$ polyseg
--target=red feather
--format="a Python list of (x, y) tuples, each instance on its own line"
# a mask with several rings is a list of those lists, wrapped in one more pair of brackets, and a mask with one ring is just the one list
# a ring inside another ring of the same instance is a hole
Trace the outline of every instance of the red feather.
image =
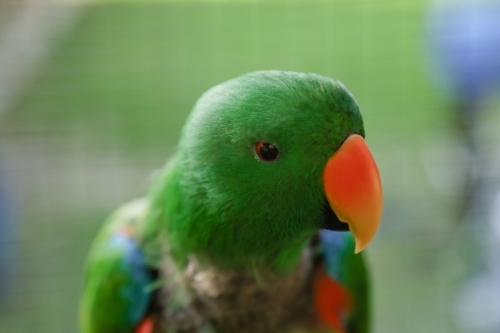
[(318, 270), (315, 280), (314, 287), (314, 306), (319, 317), (320, 321), (331, 327), (340, 333), (346, 333), (343, 323), (346, 316), (352, 311), (353, 303), (348, 291), (341, 285), (330, 277), (328, 276), (323, 265)]
[(136, 333), (151, 333), (153, 332), (154, 324), (153, 319), (150, 317), (146, 317), (140, 324), (135, 332)]

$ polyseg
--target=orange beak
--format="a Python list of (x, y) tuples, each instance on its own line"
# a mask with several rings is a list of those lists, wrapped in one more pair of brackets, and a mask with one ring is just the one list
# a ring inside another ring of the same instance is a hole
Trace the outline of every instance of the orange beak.
[(327, 162), (323, 175), (326, 196), (331, 207), (336, 214), (340, 221), (347, 223), (354, 236), (356, 243), (355, 253), (362, 251), (374, 237), (381, 219), (383, 206), (382, 186), (378, 169), (371, 153), (364, 139), (360, 135), (354, 134), (347, 138), (343, 144)]

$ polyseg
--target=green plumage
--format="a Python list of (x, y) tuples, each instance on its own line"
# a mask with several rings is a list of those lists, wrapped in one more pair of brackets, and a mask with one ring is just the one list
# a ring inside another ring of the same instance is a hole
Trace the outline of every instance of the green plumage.
[[(191, 251), (227, 267), (244, 267), (256, 263), (271, 264), (280, 269), (289, 269), (294, 265), (305, 243), (318, 230), (324, 194), (321, 176), (325, 163), (350, 133), (363, 133), (363, 125), (358, 108), (349, 92), (339, 82), (313, 74), (270, 71), (252, 73), (224, 83), (210, 90), (200, 98), (188, 120), (180, 141), (178, 153), (151, 198), (155, 210), (147, 223), (154, 228), (164, 228), (172, 251), (181, 262)], [(255, 143), (260, 141), (273, 142), (279, 149), (281, 158), (271, 163), (259, 161), (254, 152)]]
[[(155, 179), (140, 208), (126, 208), (112, 216), (94, 244), (88, 259), (86, 283), (81, 305), (81, 316), (85, 333), (112, 332), (131, 332), (138, 323), (132, 323), (125, 313), (128, 305), (116, 292), (129, 284), (127, 273), (118, 264), (120, 254), (102, 248), (111, 235), (127, 226), (138, 242), (145, 257), (145, 266), (152, 271), (165, 271), (165, 258), (171, 256), (175, 271), (181, 275), (191, 258), (195, 258), (202, 268), (215, 267), (223, 272), (248, 272), (258, 279), (259, 271), (286, 277), (295, 270), (313, 236), (322, 227), (324, 195), (322, 176), (326, 162), (350, 134), (356, 133), (364, 136), (361, 114), (351, 94), (339, 82), (319, 75), (276, 71), (263, 71), (248, 74), (226, 82), (211, 89), (198, 100), (183, 130), (176, 155)], [(279, 150), (279, 158), (267, 163), (259, 159), (255, 151), (256, 142), (273, 143)], [(365, 279), (363, 262), (355, 259), (347, 269), (354, 272), (361, 269), (347, 284), (357, 286), (356, 278)], [(164, 280), (176, 280), (167, 275)]]

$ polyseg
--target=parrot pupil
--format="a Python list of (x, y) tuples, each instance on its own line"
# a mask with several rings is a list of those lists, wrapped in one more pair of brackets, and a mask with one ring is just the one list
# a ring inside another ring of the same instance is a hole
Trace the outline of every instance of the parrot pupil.
[(259, 158), (264, 161), (271, 161), (275, 160), (278, 156), (279, 153), (277, 147), (270, 143), (264, 142), (258, 142), (256, 146), (256, 152)]

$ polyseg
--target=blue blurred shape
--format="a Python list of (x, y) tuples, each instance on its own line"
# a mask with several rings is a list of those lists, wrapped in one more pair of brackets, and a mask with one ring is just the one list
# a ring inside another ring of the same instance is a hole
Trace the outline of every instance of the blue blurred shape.
[(11, 280), (15, 266), (15, 253), (14, 230), (14, 214), (12, 193), (9, 191), (8, 180), (4, 172), (0, 163), (0, 303), (4, 300), (7, 293), (8, 282)]
[[(485, 196), (491, 195), (485, 186), (486, 182), (483, 178), (482, 160), (479, 155), (480, 150), (477, 135), (477, 120), (480, 115), (481, 103), (486, 97), (500, 88), (500, 1), (489, 1), (473, 0), (451, 1), (435, 1), (430, 5), (427, 18), (427, 49), (429, 53), (432, 75), (439, 87), (449, 94), (453, 101), (456, 120), (457, 138), (464, 142), (468, 158), (463, 162), (464, 171), (463, 180), (464, 184), (463, 197), (458, 206), (459, 217), (466, 221), (471, 221), (476, 228), (467, 229), (470, 243), (478, 250), (474, 260), (482, 265), (463, 284), (458, 293), (458, 297), (455, 307), (455, 318), (462, 332), (471, 332), (496, 333), (500, 331), (500, 238), (495, 237), (495, 226), (499, 224), (498, 218), (500, 214), (492, 214), (489, 225), (485, 223), (487, 219), (481, 212), (486, 206)], [(490, 208), (500, 211), (499, 201)]]
[(434, 1), (429, 8), (427, 27), (427, 39), (431, 65), (432, 75), (443, 89), (454, 96), (471, 101), (476, 101), (499, 85), (500, 81), (500, 1), (468, 0), (470, 1)]

